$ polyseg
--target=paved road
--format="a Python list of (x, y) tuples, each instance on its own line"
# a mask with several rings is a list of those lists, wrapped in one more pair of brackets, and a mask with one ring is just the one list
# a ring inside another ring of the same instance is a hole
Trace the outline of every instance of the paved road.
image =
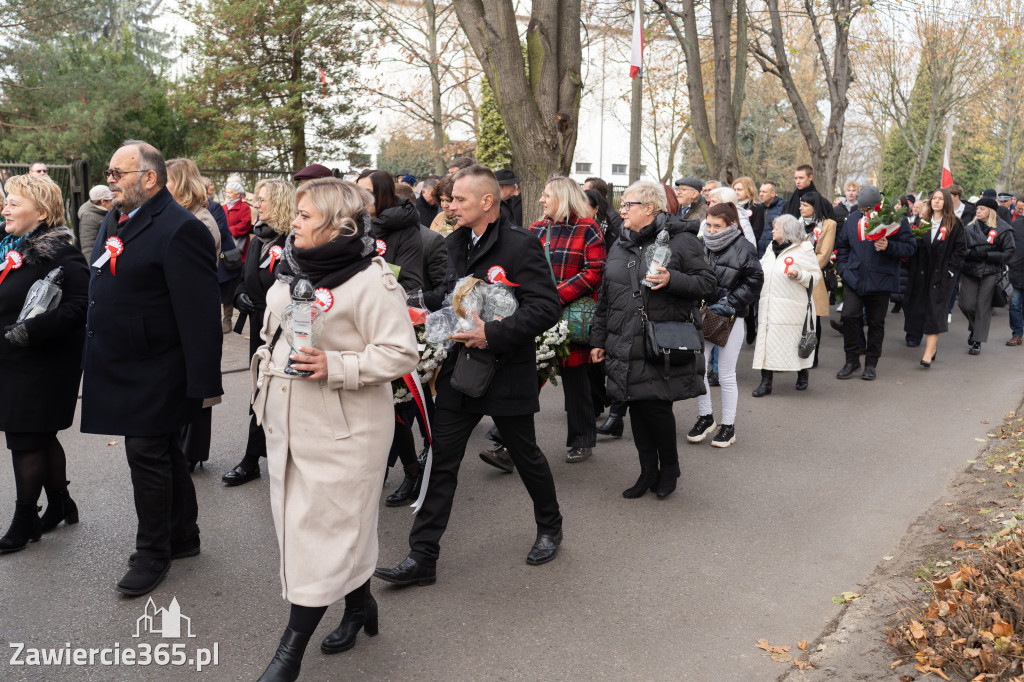
[[(938, 361), (929, 372), (918, 367), (919, 350), (902, 347), (901, 316), (892, 315), (877, 382), (834, 380), (841, 361), (841, 338), (826, 329), (820, 369), (812, 371), (809, 391), (794, 392), (792, 375), (778, 377), (774, 395), (757, 401), (748, 395), (758, 379), (752, 369), (741, 370), (737, 445), (727, 450), (683, 444), (680, 490), (669, 499), (624, 500), (619, 492), (634, 481), (638, 467), (631, 439), (601, 440), (592, 460), (575, 466), (563, 463), (564, 419), (559, 389), (545, 388), (538, 423), (539, 440), (551, 459), (565, 519), (565, 542), (556, 562), (532, 568), (523, 561), (534, 537), (529, 501), (519, 481), (478, 461), (483, 428), (473, 437), (434, 586), (399, 589), (372, 584), (381, 609), (381, 634), (338, 656), (323, 656), (314, 646), (304, 661), (304, 679), (430, 680), (601, 679), (773, 680), (786, 669), (753, 646), (759, 637), (782, 645), (815, 638), (839, 609), (830, 599), (865, 578), (977, 447), (987, 430), (1021, 401), (1024, 349), (1003, 347), (1007, 317), (1001, 310), (993, 322), (993, 339), (980, 357), (967, 356), (962, 316), (942, 339)], [(78, 434), (74, 429), (63, 436), (82, 523), (51, 534), (22, 553), (0, 557), (0, 640), (36, 647), (133, 647), (186, 640), (132, 637), (146, 600), (120, 598), (112, 589), (131, 549), (135, 523), (126, 463), (120, 439)], [(153, 599), (162, 608), (176, 597), (195, 634), (186, 647), (218, 647), (219, 663), (202, 674), (212, 680), (256, 679), (270, 658), (286, 622), (266, 480), (227, 490), (218, 478), (239, 459), (245, 431), (247, 375), (226, 375), (227, 400), (215, 410), (214, 447), (208, 469), (195, 474), (204, 544), (200, 558), (178, 561)], [(0, 679), (172, 679), (198, 677), (185, 669), (120, 667), (33, 668), (9, 666), (10, 648), (0, 661)], [(381, 509), (381, 563), (391, 565), (407, 554), (408, 509)], [(14, 506), (10, 466), (0, 466), (0, 523)], [(697, 416), (691, 400), (675, 406), (681, 435)], [(342, 607), (331, 607), (313, 642), (337, 626)], [(741, 366), (749, 367), (750, 349), (741, 356)], [(235, 339), (231, 357), (243, 356)]]

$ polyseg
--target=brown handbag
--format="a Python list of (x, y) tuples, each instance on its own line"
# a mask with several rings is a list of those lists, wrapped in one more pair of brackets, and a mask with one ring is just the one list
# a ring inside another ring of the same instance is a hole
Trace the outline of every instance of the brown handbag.
[(736, 319), (735, 315), (729, 317), (725, 317), (712, 312), (707, 307), (703, 307), (700, 311), (702, 315), (702, 326), (703, 336), (705, 340), (723, 348), (727, 343)]

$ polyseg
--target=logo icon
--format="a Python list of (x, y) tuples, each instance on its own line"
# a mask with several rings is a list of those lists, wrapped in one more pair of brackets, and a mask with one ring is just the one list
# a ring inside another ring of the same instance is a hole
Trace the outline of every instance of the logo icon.
[[(176, 598), (172, 598), (170, 605), (166, 608), (157, 608), (151, 596), (144, 609), (144, 614), (137, 619), (136, 633), (132, 636), (137, 638), (146, 633), (154, 635), (159, 635), (163, 638), (178, 638), (184, 636), (188, 638), (196, 637), (191, 630), (191, 619), (181, 614), (180, 606)], [(183, 636), (183, 622), (185, 634)]]

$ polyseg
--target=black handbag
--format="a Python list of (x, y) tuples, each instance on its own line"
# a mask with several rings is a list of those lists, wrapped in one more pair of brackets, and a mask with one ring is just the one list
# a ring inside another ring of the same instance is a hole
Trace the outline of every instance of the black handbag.
[(459, 351), (450, 382), (451, 387), (471, 398), (480, 398), (487, 393), (499, 363), (495, 355), (490, 350), (471, 348), (463, 346)]
[(802, 359), (809, 358), (814, 352), (816, 345), (816, 338), (814, 313), (812, 303), (813, 276), (807, 288), (808, 303), (800, 341), (798, 347), (798, 356)]
[(825, 265), (823, 272), (823, 279), (825, 286), (827, 292), (831, 293), (838, 287), (838, 279), (835, 264), (831, 261)]
[(240, 270), (243, 266), (241, 251), (237, 248), (236, 248), (225, 251), (221, 250), (220, 258), (226, 270), (233, 272)]
[(648, 318), (639, 281), (638, 261), (634, 259), (627, 264), (629, 278), (633, 291), (633, 297), (638, 307), (644, 332), (644, 346), (646, 359), (651, 362), (663, 364), (663, 378), (668, 379), (670, 375), (670, 367), (687, 364), (694, 361), (694, 354), (703, 352), (703, 339), (700, 332), (692, 321), (653, 321)]
[(1013, 288), (1010, 282), (1008, 269), (1004, 269), (997, 279), (993, 292), (993, 298), (992, 303), (993, 307), (1003, 307), (1007, 305), (1013, 294)]

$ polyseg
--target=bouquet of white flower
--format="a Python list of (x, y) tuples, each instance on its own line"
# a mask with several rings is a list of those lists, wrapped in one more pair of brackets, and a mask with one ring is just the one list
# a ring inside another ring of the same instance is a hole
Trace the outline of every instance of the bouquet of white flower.
[[(447, 355), (447, 346), (442, 343), (431, 343), (426, 340), (426, 332), (424, 326), (420, 325), (414, 327), (417, 335), (420, 360), (417, 366), (417, 371), (424, 385), (442, 363)], [(399, 378), (392, 381), (393, 395), (393, 403), (398, 404), (411, 401), (413, 397), (406, 384), (404, 378)]]
[(536, 338), (536, 358), (538, 374), (542, 380), (549, 380), (553, 385), (557, 385), (557, 378), (559, 365), (558, 360), (569, 356), (569, 329), (568, 322), (561, 320), (556, 325)]

